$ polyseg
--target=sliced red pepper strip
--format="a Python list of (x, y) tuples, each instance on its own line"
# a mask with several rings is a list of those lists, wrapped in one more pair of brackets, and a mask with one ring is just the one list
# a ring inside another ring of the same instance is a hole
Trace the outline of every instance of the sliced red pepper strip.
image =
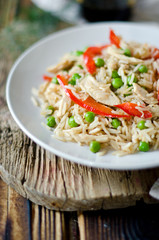
[(153, 48), (149, 49), (150, 51), (150, 55), (147, 57), (142, 59), (144, 59), (145, 60), (153, 58), (156, 60), (159, 59), (159, 49), (157, 48)]
[(154, 48), (154, 49), (151, 54), (151, 58), (152, 56), (156, 61), (159, 57), (159, 49), (158, 48)]
[(113, 44), (118, 48), (120, 48), (120, 38), (116, 35), (112, 29), (110, 29), (109, 37), (111, 45), (112, 44)]
[(87, 69), (90, 74), (94, 74), (96, 71), (96, 66), (94, 61), (93, 58), (96, 55), (100, 55), (101, 53), (101, 48), (99, 47), (91, 47), (87, 48), (83, 55), (84, 61)]
[(84, 56), (84, 61), (87, 69), (90, 74), (94, 74), (96, 71), (96, 66), (94, 61), (92, 57), (85, 55)]
[(68, 83), (68, 78), (61, 75), (57, 75), (57, 78), (61, 86), (62, 86), (66, 93), (70, 98), (73, 102), (77, 104), (83, 108), (88, 109), (86, 110), (91, 111), (97, 114), (102, 115), (109, 117), (118, 118), (130, 118), (130, 116), (129, 115), (125, 115), (115, 114), (113, 110), (111, 108), (107, 107), (104, 105), (97, 102), (91, 97), (90, 96), (85, 100), (78, 99), (72, 92), (71, 90), (66, 88), (65, 85), (69, 84)]
[(93, 59), (95, 55), (100, 55), (102, 50), (107, 47), (111, 45), (104, 45), (100, 47), (88, 47), (84, 53), (83, 56), (85, 64), (87, 69), (90, 74), (94, 74), (96, 71), (96, 67), (95, 63)]
[(121, 109), (127, 113), (128, 114), (132, 116), (135, 116), (143, 118), (147, 119), (145, 118), (150, 118), (152, 117), (152, 113), (148, 111), (145, 111), (144, 109), (143, 114), (137, 109), (135, 108), (139, 106), (138, 105), (134, 103), (127, 102), (120, 104), (114, 106), (119, 108)]
[(92, 46), (93, 47), (88, 47), (84, 53), (86, 55), (90, 55), (88, 56), (94, 57), (96, 55), (101, 54), (102, 47)]
[(47, 81), (51, 82), (52, 79), (53, 78), (46, 75), (43, 75), (43, 79)]
[(111, 44), (108, 44), (104, 45), (100, 47), (101, 49), (102, 50), (110, 46), (111, 46)]

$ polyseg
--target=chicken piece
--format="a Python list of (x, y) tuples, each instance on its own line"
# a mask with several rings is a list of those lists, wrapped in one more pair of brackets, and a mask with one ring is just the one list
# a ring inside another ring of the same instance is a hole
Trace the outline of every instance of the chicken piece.
[(49, 82), (47, 81), (42, 84), (40, 86), (38, 91), (39, 95), (43, 95), (47, 89), (49, 85)]
[(106, 60), (108, 69), (110, 73), (110, 77), (112, 74), (112, 70), (117, 70), (118, 68), (118, 59), (113, 56), (110, 56), (108, 62), (106, 58)]
[(107, 51), (107, 53), (117, 58), (117, 59), (126, 61), (128, 63), (136, 64), (140, 63), (144, 63), (144, 61), (140, 59), (138, 59), (134, 57), (128, 57), (119, 53), (117, 53), (117, 51), (111, 47), (109, 47)]
[(129, 49), (131, 52), (133, 57), (134, 56), (136, 58), (145, 59), (149, 57), (151, 52), (150, 53), (150, 48), (148, 44), (138, 43), (132, 41), (130, 42), (126, 42), (122, 40), (120, 44), (121, 48), (124, 49)]
[(78, 65), (74, 65), (69, 71), (69, 75), (74, 75), (72, 74), (77, 73), (83, 75), (85, 72), (85, 70), (78, 67)]
[(72, 67), (74, 63), (74, 60), (72, 59), (62, 59), (64, 60), (60, 60), (62, 61), (57, 64), (58, 65), (48, 67), (47, 70), (48, 72), (56, 74), (60, 71), (66, 69), (68, 69)]
[(146, 103), (149, 104), (157, 104), (158, 101), (151, 95), (153, 94), (150, 94), (143, 88), (136, 83), (133, 83), (134, 93), (138, 95), (138, 97)]
[(71, 105), (71, 100), (65, 93), (62, 98), (60, 103), (58, 113), (57, 111), (57, 116), (60, 117), (64, 116), (67, 112)]
[(82, 90), (87, 93), (98, 102), (111, 106), (113, 106), (121, 103), (119, 99), (110, 89), (110, 84), (107, 84), (107, 85), (104, 83), (96, 81), (96, 79), (90, 75), (87, 75), (79, 84)]
[(159, 105), (150, 105), (147, 107), (150, 112), (151, 112), (153, 117), (159, 117)]

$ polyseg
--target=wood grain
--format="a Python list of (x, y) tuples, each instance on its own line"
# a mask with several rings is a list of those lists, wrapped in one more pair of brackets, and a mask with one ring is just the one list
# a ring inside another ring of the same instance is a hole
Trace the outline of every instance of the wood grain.
[[(0, 223), (1, 221), (0, 228), (0, 239), (5, 239), (6, 235), (9, 239), (29, 239), (29, 220), (25, 217), (27, 216), (29, 212), (29, 208), (27, 204), (27, 201), (22, 197), (15, 191), (12, 188), (8, 187), (0, 180), (0, 191), (1, 195), (0, 200), (0, 212), (1, 210), (0, 219)], [(25, 228), (22, 227), (25, 226)]]
[(78, 230), (78, 226), (77, 221), (73, 220), (78, 218), (76, 218), (76, 213), (72, 214), (66, 214), (59, 212), (51, 211), (43, 207), (33, 204), (21, 196), (14, 190), (8, 186), (0, 179), (0, 212), (1, 210), (0, 219), (0, 239), (10, 239), (27, 240), (31, 239), (36, 240), (42, 239), (41, 240), (51, 239), (56, 240), (79, 239), (79, 236), (77, 239)]
[(34, 240), (58, 240), (56, 239), (65, 240), (106, 240), (147, 239), (155, 240), (159, 239), (159, 232), (158, 228), (159, 220), (158, 215), (159, 205), (148, 205), (138, 202), (136, 207), (131, 207), (120, 210), (120, 209), (113, 210), (80, 212), (79, 211), (78, 216), (76, 212), (62, 212), (52, 211), (40, 206), (34, 204), (20, 196), (12, 189), (8, 185), (8, 188), (0, 179), (0, 212), (1, 210), (0, 219), (0, 239), (25, 240), (33, 239)]
[(0, 217), (0, 239), (4, 239), (6, 230), (7, 214), (7, 203), (8, 187), (6, 187), (6, 185), (0, 178), (0, 214), (1, 212)]

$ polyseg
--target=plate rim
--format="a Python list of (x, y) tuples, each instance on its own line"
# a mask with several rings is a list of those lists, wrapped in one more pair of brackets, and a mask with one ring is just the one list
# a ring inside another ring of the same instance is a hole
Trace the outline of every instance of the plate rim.
[[(115, 25), (113, 26), (122, 25), (146, 26), (149, 25), (149, 27), (155, 26), (153, 27), (159, 28), (159, 24), (158, 23), (150, 22), (121, 22), (117, 21), (119, 22), (108, 22), (92, 23), (88, 23), (76, 26), (71, 27), (64, 29), (56, 31), (37, 41), (28, 48), (17, 58), (12, 67), (8, 75), (6, 83), (6, 98), (8, 107), (11, 114), (13, 118), (22, 131), (31, 139), (37, 144), (39, 145), (46, 150), (56, 155), (61, 157), (74, 163), (81, 164), (89, 167), (96, 168), (115, 170), (135, 170), (152, 168), (157, 167), (159, 166), (159, 161), (157, 164), (156, 162), (152, 163), (150, 162), (143, 166), (143, 164), (139, 164), (132, 167), (132, 166), (127, 165), (124, 167), (119, 164), (115, 166), (105, 166), (101, 165), (104, 163), (98, 161), (92, 162), (91, 160), (87, 161), (78, 157), (75, 157), (67, 153), (66, 153), (59, 151), (45, 143), (41, 140), (28, 131), (23, 125), (12, 109), (11, 102), (9, 94), (11, 79), (12, 81), (12, 76), (16, 68), (19, 64), (23, 58), (29, 54), (34, 48), (38, 47), (53, 38), (54, 39), (57, 37), (61, 36), (66, 34), (64, 33), (70, 33), (75, 30), (78, 30), (83, 28), (92, 27), (100, 25), (110, 26)], [(152, 153), (154, 152), (153, 150)]]

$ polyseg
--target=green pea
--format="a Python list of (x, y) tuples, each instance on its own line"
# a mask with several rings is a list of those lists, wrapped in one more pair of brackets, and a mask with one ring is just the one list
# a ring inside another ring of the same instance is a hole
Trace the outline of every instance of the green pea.
[(76, 73), (74, 73), (71, 78), (69, 82), (69, 84), (74, 85), (76, 85), (76, 80), (81, 78), (80, 74)]
[(138, 69), (139, 72), (142, 73), (147, 73), (148, 71), (148, 70), (147, 66), (143, 65), (141, 65)]
[(74, 80), (79, 79), (81, 78), (81, 75), (77, 73), (74, 73), (71, 78), (72, 79), (76, 79)]
[(114, 78), (112, 82), (112, 86), (116, 89), (121, 88), (119, 87), (123, 86), (124, 83), (123, 82), (121, 78)]
[(86, 112), (84, 116), (86, 121), (90, 123), (94, 121), (95, 115), (94, 113), (89, 111), (90, 112)]
[(97, 67), (101, 67), (104, 66), (105, 63), (103, 59), (102, 58), (98, 58), (96, 59), (95, 60), (95, 64)]
[[(132, 86), (131, 81), (132, 75), (131, 75), (127, 77), (127, 84), (129, 87)], [(137, 81), (138, 81), (136, 77), (134, 77), (133, 82), (133, 83), (137, 83)]]
[(119, 120), (115, 118), (114, 118), (111, 123), (113, 127), (113, 128), (117, 129), (121, 124), (120, 120)]
[(139, 150), (143, 152), (145, 152), (149, 151), (149, 147), (150, 149), (149, 144), (149, 143), (142, 141), (140, 141), (139, 146)]
[(78, 125), (75, 120), (74, 117), (75, 116), (71, 116), (68, 120), (68, 124), (71, 128), (75, 127), (79, 126)]
[(112, 78), (119, 78), (120, 77), (117, 71), (115, 70), (113, 70), (112, 73)]
[(74, 51), (73, 54), (76, 56), (81, 56), (84, 52), (85, 51), (76, 50), (78, 51)]
[(83, 66), (81, 65), (76, 65), (81, 69), (83, 69)]
[(130, 49), (125, 49), (124, 51), (124, 55), (130, 57), (131, 57), (131, 53)]
[(54, 112), (54, 107), (51, 105), (47, 107), (47, 110), (51, 110), (51, 113), (48, 115), (52, 115)]
[(53, 77), (52, 79), (52, 83), (57, 84), (59, 84), (57, 77)]
[(137, 128), (139, 128), (141, 130), (148, 128), (145, 126), (146, 121), (142, 120), (139, 122), (138, 121)]
[(75, 84), (76, 86), (76, 80), (75, 79), (71, 79), (68, 83), (74, 86)]
[(95, 141), (91, 141), (89, 147), (91, 152), (92, 151), (94, 153), (98, 152), (100, 150), (101, 146), (99, 142)]
[(52, 128), (55, 127), (56, 124), (55, 117), (51, 116), (50, 115), (47, 119), (47, 125)]

